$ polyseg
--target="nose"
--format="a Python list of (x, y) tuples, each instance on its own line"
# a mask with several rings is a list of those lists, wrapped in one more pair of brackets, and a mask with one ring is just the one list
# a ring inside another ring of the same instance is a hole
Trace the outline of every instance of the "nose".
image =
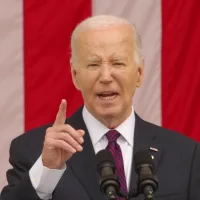
[(113, 81), (112, 72), (111, 68), (108, 63), (104, 63), (100, 68), (100, 82), (106, 84), (111, 83)]

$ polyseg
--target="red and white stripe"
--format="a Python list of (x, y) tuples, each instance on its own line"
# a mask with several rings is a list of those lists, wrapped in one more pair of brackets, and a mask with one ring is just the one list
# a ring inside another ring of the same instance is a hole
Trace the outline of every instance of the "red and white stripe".
[(0, 189), (6, 182), (5, 173), (8, 167), (8, 154), (10, 142), (13, 138), (33, 128), (53, 121), (62, 98), (67, 99), (68, 103), (68, 117), (83, 103), (80, 93), (76, 91), (71, 81), (69, 61), (70, 53), (70, 39), (71, 33), (77, 23), (89, 16), (100, 14), (111, 14), (124, 17), (136, 25), (142, 38), (145, 61), (145, 77), (143, 85), (136, 93), (134, 100), (134, 109), (146, 120), (180, 132), (188, 136), (200, 141), (200, 91), (200, 58), (199, 54), (200, 38), (200, 0), (191, 1), (181, 0), (156, 0), (152, 1), (142, 0), (78, 0), (74, 1), (66, 0), (54, 0), (42, 1), (30, 0), (26, 1), (18, 0), (0, 0), (0, 128), (1, 132), (0, 153)]

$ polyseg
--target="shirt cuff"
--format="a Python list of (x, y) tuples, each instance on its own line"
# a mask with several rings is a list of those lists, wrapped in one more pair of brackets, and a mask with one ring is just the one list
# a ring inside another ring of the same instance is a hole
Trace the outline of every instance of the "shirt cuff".
[(66, 164), (64, 165), (62, 169), (50, 169), (44, 166), (43, 165), (42, 161), (42, 157), (41, 155), (32, 167), (29, 172), (30, 179), (32, 184), (36, 191), (38, 195), (41, 199), (46, 200), (51, 199), (52, 195), (53, 192), (62, 176), (66, 169)]

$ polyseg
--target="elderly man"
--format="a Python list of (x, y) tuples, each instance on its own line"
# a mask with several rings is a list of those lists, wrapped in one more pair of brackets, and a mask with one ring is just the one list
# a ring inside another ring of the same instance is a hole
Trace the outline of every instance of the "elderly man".
[[(62, 99), (54, 124), (41, 127), (33, 130), (13, 140), (10, 149), (10, 162), (13, 168), (7, 171), (8, 185), (3, 189), (1, 198), (7, 200), (34, 200), (38, 199), (67, 200), (100, 200), (108, 198), (101, 193), (99, 186), (99, 180), (94, 159), (97, 152), (106, 148), (116, 153), (119, 158), (115, 161), (121, 189), (126, 193), (136, 187), (137, 176), (133, 164), (133, 155), (137, 149), (144, 148), (149, 150), (154, 158), (156, 173), (159, 179), (159, 188), (156, 194), (156, 199), (185, 200), (200, 200), (200, 149), (199, 144), (179, 134), (164, 129), (144, 121), (134, 112), (132, 102), (135, 91), (142, 83), (144, 71), (140, 38), (134, 26), (124, 19), (112, 16), (101, 15), (89, 18), (85, 20), (77, 26), (72, 35), (72, 43), (71, 73), (75, 87), (81, 91), (84, 101), (84, 106), (75, 112), (73, 116), (66, 120), (67, 102)], [(141, 200), (145, 198), (140, 195), (136, 199)]]

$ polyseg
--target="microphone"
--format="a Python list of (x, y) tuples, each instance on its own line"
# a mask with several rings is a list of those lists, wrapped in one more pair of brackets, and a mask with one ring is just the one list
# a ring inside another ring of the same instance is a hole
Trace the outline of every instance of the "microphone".
[(97, 166), (97, 170), (100, 175), (100, 189), (102, 192), (102, 193), (107, 195), (110, 200), (115, 200), (120, 189), (120, 186), (119, 181), (118, 181), (116, 176), (114, 175), (115, 173), (116, 168), (114, 159), (111, 153), (107, 150), (100, 150), (96, 155)]
[(154, 173), (155, 166), (151, 156), (149, 152), (147, 151), (139, 151), (138, 153), (137, 151), (134, 157), (135, 165), (135, 170), (138, 175), (137, 189), (139, 194), (144, 194), (145, 198), (145, 200), (153, 200), (153, 193), (157, 191), (158, 187), (158, 182), (157, 178)]

